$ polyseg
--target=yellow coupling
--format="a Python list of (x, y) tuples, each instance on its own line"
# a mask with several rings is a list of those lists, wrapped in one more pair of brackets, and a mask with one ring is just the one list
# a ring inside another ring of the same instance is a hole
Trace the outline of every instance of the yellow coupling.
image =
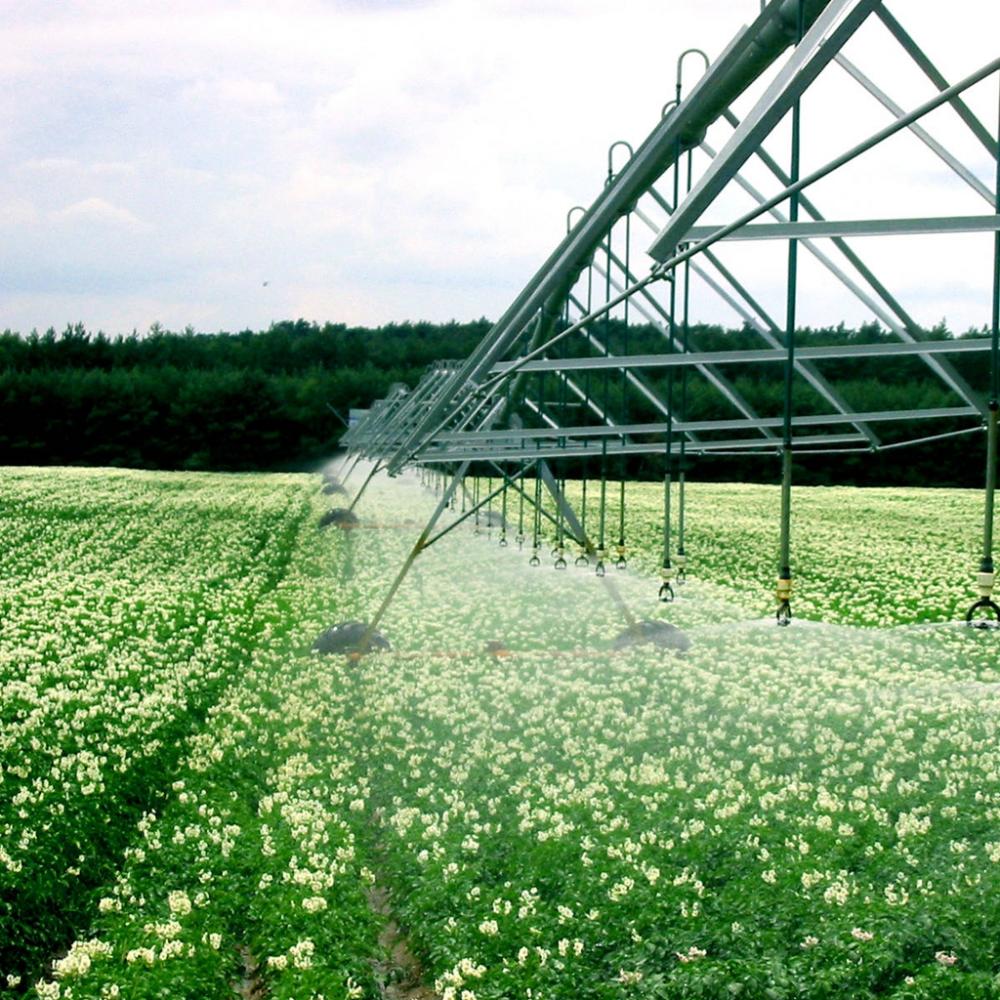
[(619, 559), (624, 559), (626, 555), (626, 549), (624, 545), (616, 545), (615, 550), (616, 554)]
[(662, 582), (669, 583), (673, 577), (673, 567), (662, 567), (660, 573)]
[(608, 553), (605, 548), (598, 548), (596, 551), (596, 555), (597, 559), (603, 561), (607, 557)]
[(792, 580), (789, 578), (779, 578), (776, 590), (776, 595), (779, 602), (784, 602), (789, 600), (791, 596), (792, 586)]
[(686, 564), (686, 554), (679, 553), (675, 555), (673, 560), (678, 569), (683, 569)]
[(989, 599), (992, 594), (995, 576), (995, 572), (979, 572), (977, 575), (977, 586), (980, 597), (984, 599)]

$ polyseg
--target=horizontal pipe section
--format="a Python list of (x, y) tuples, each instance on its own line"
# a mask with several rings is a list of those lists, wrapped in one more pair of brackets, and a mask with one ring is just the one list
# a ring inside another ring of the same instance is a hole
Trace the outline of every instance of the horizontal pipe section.
[[(666, 426), (662, 421), (632, 424), (546, 427), (542, 428), (517, 428), (478, 433), (457, 432), (440, 434), (435, 440), (435, 444), (468, 443), (480, 442), (486, 444), (531, 440), (595, 438), (613, 438), (652, 434), (663, 435)], [(969, 406), (925, 408), (824, 414), (800, 414), (792, 417), (793, 427), (814, 427), (835, 424), (850, 424), (859, 421), (877, 423), (937, 419), (951, 419), (978, 415), (978, 410)], [(772, 417), (742, 418), (690, 421), (675, 419), (672, 425), (674, 433), (699, 433), (781, 427), (783, 416)]]
[[(873, 220), (825, 221), (810, 221), (791, 223), (749, 224), (724, 237), (722, 241), (736, 241), (873, 236), (994, 232), (1000, 229), (1000, 219), (995, 215), (979, 215)], [(718, 231), (718, 226), (705, 225), (692, 227), (687, 233), (692, 240), (699, 241)]]
[[(545, 359), (519, 364), (516, 360), (497, 364), (491, 374), (502, 374), (515, 365), (524, 372), (676, 367), (725, 364), (773, 363), (785, 361), (786, 351), (775, 348), (757, 348), (731, 351), (716, 351), (600, 357)], [(796, 349), (796, 357), (805, 360), (844, 360), (891, 356), (923, 356), (937, 354), (955, 354), (985, 352), (990, 350), (990, 339), (977, 337), (934, 341), (902, 342), (804, 347)]]
[[(508, 450), (465, 448), (456, 448), (443, 451), (428, 450), (422, 453), (418, 465), (435, 464), (459, 461), (504, 461), (593, 457), (605, 454), (609, 456), (653, 454), (663, 455), (663, 442), (656, 442), (623, 444), (619, 441), (608, 441), (606, 451), (583, 444), (572, 444), (562, 447), (552, 444), (536, 447), (512, 448)], [(752, 439), (721, 440), (716, 442), (691, 442), (686, 447), (687, 456), (709, 455), (718, 450), (759, 450), (767, 446), (759, 436)], [(865, 445), (865, 451), (873, 451), (862, 434), (839, 434), (801, 436), (793, 439), (793, 447), (814, 447), (818, 445)], [(779, 448), (777, 444), (773, 449), (763, 452), (769, 455), (779, 454)]]

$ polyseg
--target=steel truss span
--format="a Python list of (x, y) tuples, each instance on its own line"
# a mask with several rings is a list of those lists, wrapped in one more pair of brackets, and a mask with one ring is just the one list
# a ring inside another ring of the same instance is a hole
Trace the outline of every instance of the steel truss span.
[[(576, 523), (573, 536), (588, 557), (608, 550), (604, 508), (609, 477), (624, 481), (628, 455), (662, 455), (665, 499), (661, 597), (685, 566), (683, 494), (686, 471), (699, 456), (756, 455), (779, 466), (777, 622), (791, 621), (791, 482), (794, 454), (870, 453), (986, 432), (986, 477), (983, 546), (969, 622), (985, 624), (1000, 617), (993, 599), (992, 529), (1000, 390), (1000, 166), (998, 162), (1000, 55), (951, 80), (880, 0), (770, 0), (714, 60), (693, 48), (678, 59), (675, 85), (650, 133), (636, 147), (620, 139), (609, 145), (604, 182), (592, 204), (569, 209), (565, 235), (468, 358), (432, 365), (416, 387), (398, 386), (342, 439), (355, 463), (363, 458), (394, 475), (411, 466), (426, 466), (442, 476), (441, 501), (371, 628), (375, 626), (414, 558), (428, 543), (472, 463), (497, 463), (505, 488), (527, 493), (515, 480), (534, 470), (561, 524)], [(880, 242), (905, 237), (948, 278), (950, 239), (977, 240), (976, 269), (949, 276), (980, 291), (983, 334), (945, 340), (920, 327), (905, 303), (875, 271)], [(863, 166), (874, 188), (888, 158), (869, 155), (902, 137), (954, 181), (939, 209), (926, 197), (899, 218), (865, 218), (866, 193), (836, 181)], [(860, 304), (882, 331), (865, 342), (827, 343), (795, 335), (802, 264), (824, 276), (823, 289)], [(807, 173), (801, 168), (811, 92), (817, 86), (842, 89), (846, 99), (870, 101), (886, 124), (830, 153), (838, 123), (823, 122), (824, 153)], [(917, 400), (859, 411), (852, 403), (857, 379), (899, 378), (900, 364), (936, 387), (933, 406)], [(908, 98), (859, 64), (855, 50), (867, 35), (912, 64), (924, 87)], [(600, 485), (600, 536), (592, 539), (563, 496), (559, 473), (582, 465)], [(707, 296), (726, 304), (746, 333), (737, 347), (702, 344), (692, 319)], [(741, 246), (760, 246), (784, 278), (783, 304), (769, 303)], [(780, 399), (752, 390), (762, 370), (781, 381)], [(712, 400), (719, 416), (708, 420), (692, 412), (694, 398)], [(939, 138), (938, 123), (962, 135), (954, 150)], [(820, 209), (819, 198), (839, 191), (833, 211)], [(681, 517), (673, 524), (671, 489), (679, 491)], [(623, 518), (616, 543), (625, 550)]]

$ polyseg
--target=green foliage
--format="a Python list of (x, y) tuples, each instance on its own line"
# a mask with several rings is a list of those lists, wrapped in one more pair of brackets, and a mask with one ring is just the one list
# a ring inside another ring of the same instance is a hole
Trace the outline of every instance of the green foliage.
[[(488, 320), (459, 324), (402, 323), (372, 329), (295, 321), (275, 323), (267, 331), (200, 335), (189, 329), (175, 334), (156, 326), (147, 334), (113, 339), (78, 325), (23, 337), (8, 331), (0, 335), (0, 462), (15, 464), (67, 464), (225, 471), (303, 468), (333, 453), (344, 429), (334, 410), (345, 416), (350, 407), (366, 408), (398, 381), (414, 387), (430, 363), (443, 358), (465, 358), (489, 330)], [(796, 483), (873, 485), (980, 485), (981, 462), (969, 460), (970, 439), (881, 454), (804, 459), (796, 472)], [(904, 357), (888, 361), (824, 361), (820, 369), (856, 411), (948, 405), (958, 403), (919, 359)], [(727, 365), (726, 373), (749, 404), (763, 417), (780, 414), (783, 394), (780, 365)], [(674, 404), (693, 420), (733, 417), (736, 412), (704, 378), (693, 371), (684, 386), (674, 375)], [(610, 320), (598, 330), (614, 353), (656, 353), (668, 348), (662, 329)], [(777, 476), (777, 464), (758, 458), (729, 458), (700, 463), (698, 479), (765, 482)], [(757, 332), (695, 323), (687, 333), (690, 346), (701, 351), (761, 347)], [(851, 330), (843, 326), (798, 331), (800, 344), (868, 343), (895, 339), (875, 323)], [(622, 380), (614, 375), (582, 375), (580, 381), (600, 400), (607, 396), (612, 413), (622, 410)], [(954, 365), (974, 389), (984, 390), (985, 369), (978, 356), (956, 356)], [(628, 461), (626, 476), (656, 480), (663, 475), (659, 456), (638, 456)], [(826, 413), (830, 406), (801, 379), (796, 387), (796, 409), (803, 413)], [(662, 416), (641, 393), (631, 391), (626, 401), (633, 421), (659, 421)], [(666, 398), (670, 375), (653, 370), (643, 376), (650, 387)], [(582, 337), (564, 341), (559, 350), (572, 357), (593, 352)], [(887, 423), (878, 432), (889, 443), (906, 430)], [(576, 420), (578, 411), (555, 415)], [(947, 330), (935, 329), (934, 337), (948, 337)]]
[[(656, 599), (661, 495), (648, 484), (627, 491), (629, 570), (612, 576), (636, 617), (668, 619), (692, 639), (685, 654), (647, 646), (612, 650), (623, 616), (591, 569), (526, 570), (527, 552), (497, 547), (498, 527), (469, 521), (437, 542), (400, 590), (381, 625), (394, 650), (362, 659), (310, 653), (311, 639), (334, 620), (370, 618), (436, 497), (403, 478), (376, 477), (365, 496), (363, 529), (321, 532), (316, 524), (327, 503), (317, 478), (6, 469), (0, 482), (5, 654), (0, 661), (0, 999), (75, 1000), (265, 996), (283, 1000), (369, 1000), (387, 993), (370, 890), (379, 885), (424, 975), (444, 1000), (629, 1000), (835, 1000), (988, 1000), (1000, 986), (1000, 869), (996, 635), (931, 621), (962, 606), (948, 569), (962, 564), (980, 500), (970, 492), (806, 490), (797, 491), (795, 625), (785, 630), (760, 617), (773, 568), (775, 490), (756, 486), (692, 486), (687, 539), (690, 577), (671, 606)], [(486, 642), (500, 638), (510, 655), (490, 655)]]
[(367, 407), (395, 382), (417, 383), (427, 365), (442, 356), (465, 356), (490, 326), (485, 320), (466, 324), (397, 324), (374, 330), (330, 324), (320, 326), (302, 321), (274, 324), (267, 332), (205, 335), (158, 330), (113, 340), (100, 333), (92, 336), (81, 326), (22, 337), (7, 331), (0, 336), (0, 461), (13, 464), (118, 466), (138, 468), (236, 471), (302, 467), (332, 453), (344, 428), (331, 407), (346, 416), (349, 407)]

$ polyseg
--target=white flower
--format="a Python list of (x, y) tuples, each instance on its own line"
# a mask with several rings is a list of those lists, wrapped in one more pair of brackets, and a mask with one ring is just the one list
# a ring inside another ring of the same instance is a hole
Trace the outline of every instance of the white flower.
[(643, 973), (640, 971), (628, 971), (624, 969), (620, 969), (617, 981), (625, 985), (631, 985), (638, 984), (643, 978)]
[(675, 952), (676, 957), (683, 963), (687, 963), (705, 957), (708, 952), (695, 946), (691, 946), (686, 953)]
[(192, 907), (191, 902), (186, 892), (178, 890), (179, 891), (172, 891), (168, 893), (168, 904), (171, 914), (178, 916), (183, 916), (191, 913)]
[(957, 956), (952, 953), (941, 951), (935, 952), (935, 960), (940, 964), (946, 967), (952, 967), (957, 961)]

